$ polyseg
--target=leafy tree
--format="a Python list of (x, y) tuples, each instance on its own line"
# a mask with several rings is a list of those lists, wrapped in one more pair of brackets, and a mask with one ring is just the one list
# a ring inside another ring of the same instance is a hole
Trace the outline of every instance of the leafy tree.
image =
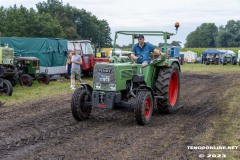
[(127, 44), (129, 45), (123, 45), (122, 48), (132, 48), (133, 47), (132, 43)]
[(36, 11), (32, 8), (28, 9), (22, 6), (18, 8), (16, 5), (8, 8), (0, 7), (0, 30), (3, 34), (3, 36), (33, 37), (54, 37), (70, 39), (89, 39), (94, 43), (96, 47), (110, 47), (112, 46), (111, 42), (112, 40), (110, 35), (111, 31), (109, 25), (106, 20), (99, 20), (96, 16), (89, 12), (83, 9), (77, 9), (76, 7), (70, 6), (70, 4), (63, 5), (63, 2), (59, 0), (48, 0), (36, 4)]
[(229, 21), (228, 21), (226, 25), (219, 28), (219, 33), (217, 37), (217, 46), (220, 47), (239, 47), (240, 45), (240, 20), (237, 21), (231, 20)]
[(21, 6), (20, 8), (17, 8), (15, 4), (14, 7), (11, 7), (8, 9), (7, 10), (5, 9), (3, 14), (5, 14), (4, 21), (4, 26), (5, 28), (3, 34), (5, 36), (20, 36), (25, 35), (27, 34), (26, 21), (25, 17), (27, 13), (27, 9)]
[(72, 8), (69, 4), (65, 6), (64, 7), (62, 0), (61, 2), (57, 0), (47, 0), (47, 2), (40, 2), (36, 4), (36, 7), (38, 11), (38, 13), (42, 14), (46, 13), (44, 14), (48, 13), (60, 22), (60, 24), (62, 27), (65, 34), (64, 33), (64, 38), (72, 39), (74, 37), (79, 37), (79, 34), (78, 36), (76, 31), (74, 36), (72, 32), (69, 36), (69, 30), (77, 29), (73, 19), (71, 19), (72, 17), (72, 12), (69, 13), (69, 9), (71, 12)]
[(215, 41), (218, 31), (218, 30), (217, 26), (213, 23), (204, 23), (199, 27), (197, 27), (197, 29), (189, 34), (186, 39), (185, 47), (193, 47), (191, 48), (198, 47), (214, 47), (216, 46), (216, 42)]
[(162, 48), (164, 45), (165, 44), (161, 42), (158, 44), (158, 48)]
[(179, 41), (172, 41), (170, 45), (174, 46), (178, 46), (181, 47), (181, 42)]
[(49, 13), (54, 17), (59, 20), (60, 23), (63, 28), (65, 35), (64, 37), (68, 39), (90, 39), (95, 45), (95, 47), (109, 47), (112, 45), (111, 42), (112, 40), (110, 36), (110, 29), (109, 25), (106, 20), (100, 20), (90, 12), (85, 11), (87, 10), (82, 9), (78, 9), (69, 5), (70, 4), (64, 5), (63, 5), (62, 1), (56, 0), (49, 0), (46, 2), (40, 2), (36, 5), (39, 13)]
[(38, 14), (36, 17), (36, 25), (34, 26), (35, 30), (34, 35), (38, 37), (62, 37), (63, 35), (63, 30), (59, 23), (57, 19), (53, 18), (49, 13), (41, 13), (43, 14)]
[(226, 30), (222, 30), (220, 31), (219, 32), (216, 40), (217, 44), (217, 47), (229, 47), (234, 46), (234, 35), (229, 32), (225, 31)]
[(1, 8), (0, 13), (1, 13), (0, 17), (1, 17), (0, 23), (1, 21), (1, 26), (5, 26), (0, 30), (3, 32), (3, 36), (18, 37), (62, 37), (63, 35), (63, 31), (57, 19), (54, 18), (49, 14), (44, 13), (40, 14), (36, 12), (32, 8), (29, 10), (21, 5), (18, 9), (15, 4), (14, 7), (12, 7), (5, 9)]

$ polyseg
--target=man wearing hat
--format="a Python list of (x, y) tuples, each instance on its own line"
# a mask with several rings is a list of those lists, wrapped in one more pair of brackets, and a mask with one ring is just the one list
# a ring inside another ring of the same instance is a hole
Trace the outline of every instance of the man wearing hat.
[(144, 42), (144, 36), (140, 34), (139, 36), (138, 34), (138, 43), (137, 43), (133, 46), (132, 51), (133, 53), (131, 55), (133, 59), (137, 61), (137, 63), (141, 63), (144, 66), (148, 65), (149, 63), (150, 65), (150, 55), (152, 51), (154, 54), (155, 55), (161, 55), (161, 52), (159, 50), (155, 49), (153, 45), (149, 43)]

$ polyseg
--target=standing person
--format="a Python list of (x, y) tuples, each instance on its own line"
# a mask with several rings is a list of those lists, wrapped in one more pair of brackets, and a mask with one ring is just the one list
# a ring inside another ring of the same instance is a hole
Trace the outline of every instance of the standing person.
[(144, 42), (144, 36), (140, 34), (139, 36), (138, 34), (138, 43), (135, 44), (132, 49), (132, 53), (131, 55), (134, 60), (137, 60), (137, 63), (141, 63), (143, 67), (149, 64), (150, 64), (150, 53), (153, 52), (155, 54), (161, 55), (161, 52), (159, 50), (155, 49), (153, 45), (149, 43)]
[(69, 52), (68, 57), (67, 56), (66, 68), (68, 76), (69, 78), (71, 75), (71, 68), (72, 64), (71, 60), (72, 56), (72, 52)]
[(77, 54), (76, 50), (73, 50), (72, 54), (71, 63), (72, 61), (71, 74), (71, 87), (70, 85), (71, 90), (77, 89), (75, 87), (75, 79), (79, 80), (80, 84), (82, 82), (81, 75), (81, 70), (82, 60), (81, 56)]

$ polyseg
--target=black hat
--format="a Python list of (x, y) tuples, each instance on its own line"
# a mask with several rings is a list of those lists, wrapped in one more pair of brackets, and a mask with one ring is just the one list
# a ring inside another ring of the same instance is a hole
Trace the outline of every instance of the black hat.
[(144, 36), (141, 34), (139, 34), (137, 38), (143, 38), (144, 40)]

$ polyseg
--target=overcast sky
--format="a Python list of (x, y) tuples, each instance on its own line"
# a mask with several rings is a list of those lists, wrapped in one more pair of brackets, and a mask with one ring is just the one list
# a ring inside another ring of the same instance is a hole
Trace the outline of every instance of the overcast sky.
[[(203, 23), (214, 23), (218, 26), (226, 24), (228, 20), (240, 20), (240, 0), (181, 0), (183, 1), (177, 0), (121, 0), (117, 1), (111, 0), (62, 0), (64, 4), (70, 3), (70, 5), (80, 9), (83, 8), (95, 15), (100, 19), (106, 19), (110, 26), (112, 34), (112, 38), (116, 30), (159, 30), (163, 31), (174, 32), (174, 22), (180, 22), (180, 27), (177, 35), (172, 37), (169, 42), (176, 40), (185, 43), (185, 40), (188, 34), (193, 31), (199, 26)], [(6, 7), (12, 6), (16, 3), (18, 7), (22, 4), (24, 7), (31, 8), (31, 7), (36, 8), (34, 4), (45, 0), (19, 0), (15, 1), (5, 0), (1, 0), (0, 5)], [(150, 38), (146, 37), (147, 41), (152, 41), (153, 44), (157, 44), (162, 39)], [(129, 44), (130, 41), (124, 42), (122, 38), (120, 44)]]

